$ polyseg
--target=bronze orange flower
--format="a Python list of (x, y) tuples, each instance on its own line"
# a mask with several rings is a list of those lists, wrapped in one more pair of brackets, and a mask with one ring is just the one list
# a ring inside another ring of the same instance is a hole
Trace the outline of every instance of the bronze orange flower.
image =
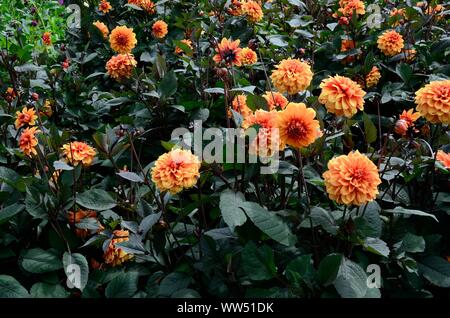
[(281, 61), (276, 67), (276, 70), (272, 71), (271, 79), (274, 85), (279, 92), (283, 93), (287, 93), (293, 95), (298, 93), (307, 89), (310, 84), (312, 80), (313, 74), (311, 68), (308, 64), (297, 59), (290, 59), (290, 58)]
[(68, 162), (76, 166), (79, 164), (83, 164), (85, 166), (91, 165), (97, 153), (95, 149), (83, 142), (75, 141), (66, 144), (61, 148), (64, 156)]
[(95, 21), (93, 24), (99, 31), (102, 34), (103, 38), (107, 39), (109, 34), (109, 30), (107, 26), (102, 22), (98, 21)]
[(240, 53), (242, 49), (239, 46), (241, 41), (239, 40), (232, 41), (224, 37), (214, 50), (218, 53), (212, 59), (218, 64), (222, 62), (229, 66), (233, 65), (240, 66), (241, 64), (241, 58)]
[(437, 123), (450, 124), (450, 80), (442, 80), (440, 81), (434, 81), (426, 85), (417, 91), (416, 94), (415, 101), (417, 105), (417, 109), (423, 117), (432, 123)]
[(113, 237), (110, 242), (104, 254), (105, 263), (110, 265), (113, 267), (121, 265), (125, 262), (130, 260), (134, 258), (134, 255), (126, 252), (121, 248), (115, 245), (118, 243), (124, 242), (129, 240), (129, 230), (115, 230), (113, 233)]
[(167, 23), (161, 20), (157, 20), (152, 26), (152, 35), (156, 38), (160, 39), (165, 37), (167, 35), (168, 31), (168, 27)]
[(289, 102), (287, 98), (280, 93), (278, 92), (269, 92), (269, 91), (262, 95), (266, 100), (269, 107), (269, 110), (275, 110), (284, 109), (288, 103)]
[(38, 145), (38, 141), (35, 135), (40, 132), (37, 128), (38, 127), (32, 127), (30, 128), (25, 128), (20, 136), (19, 141), (19, 147), (24, 154), (30, 157), (33, 155), (37, 155), (36, 145), (37, 146)]
[(125, 26), (118, 26), (112, 30), (109, 39), (111, 48), (116, 52), (122, 54), (130, 53), (133, 50), (137, 43), (136, 36), (134, 32), (133, 33), (133, 28), (129, 28)]
[(444, 166), (445, 168), (450, 169), (450, 154), (445, 152), (441, 150), (438, 150), (436, 155), (436, 159), (441, 162)]
[(247, 47), (245, 48), (243, 48), (240, 52), (240, 56), (241, 64), (244, 65), (251, 65), (256, 63), (257, 61), (257, 56), (256, 52), (251, 49)]
[(106, 68), (108, 75), (117, 80), (117, 81), (121, 81), (123, 79), (132, 77), (132, 73), (137, 64), (136, 60), (132, 54), (119, 54), (112, 57), (106, 64)]
[(404, 41), (402, 36), (394, 30), (388, 30), (378, 37), (377, 44), (378, 42), (378, 48), (387, 56), (393, 56), (400, 53), (404, 47)]
[(30, 126), (34, 126), (38, 117), (35, 112), (34, 108), (30, 108), (24, 107), (21, 111), (17, 111), (16, 113), (15, 128), (18, 129), (23, 126), (27, 125)]

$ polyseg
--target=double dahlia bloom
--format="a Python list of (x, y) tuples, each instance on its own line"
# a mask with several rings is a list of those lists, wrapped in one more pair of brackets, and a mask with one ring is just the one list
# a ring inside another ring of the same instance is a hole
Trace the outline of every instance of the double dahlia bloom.
[(450, 80), (442, 80), (440, 81), (434, 81), (426, 85), (417, 91), (416, 94), (415, 101), (417, 105), (417, 109), (423, 117), (432, 123), (437, 123), (450, 124)]
[(152, 26), (152, 35), (156, 38), (161, 39), (165, 37), (167, 35), (168, 31), (168, 27), (167, 23), (161, 20), (157, 20)]
[(288, 103), (288, 99), (284, 96), (278, 92), (269, 92), (269, 91), (262, 95), (266, 100), (270, 111), (271, 110), (281, 110), (285, 108)]
[(279, 92), (283, 93), (287, 93), (293, 95), (305, 90), (308, 88), (312, 80), (313, 76), (310, 65), (297, 59), (290, 59), (290, 58), (281, 61), (276, 67), (275, 65), (276, 70), (273, 71), (271, 75), (271, 79), (274, 85)]
[(70, 224), (74, 225), (78, 223), (79, 223), (85, 219), (90, 219), (88, 218), (94, 219), (96, 220), (98, 227), (98, 229), (94, 230), (81, 228), (77, 228), (76, 227), (75, 232), (78, 237), (85, 238), (89, 235), (100, 231), (104, 229), (103, 228), (99, 221), (97, 219), (97, 211), (77, 209), (79, 210), (78, 211), (72, 212), (73, 211), (68, 212), (68, 220)]
[(109, 30), (107, 26), (103, 22), (97, 21), (96, 20), (93, 24), (99, 31), (102, 35), (104, 39), (107, 39), (109, 34)]
[[(242, 94), (240, 94), (235, 97), (232, 102), (232, 109), (241, 114), (244, 119), (250, 115), (251, 115), (252, 111), (247, 105), (247, 96)], [(230, 116), (231, 118), (231, 113)]]
[(133, 28), (129, 28), (125, 26), (118, 26), (112, 30), (109, 37), (110, 45), (113, 50), (118, 53), (123, 54), (131, 53), (137, 43), (136, 35), (133, 31)]
[(42, 36), (42, 40), (44, 44), (44, 45), (48, 46), (52, 45), (51, 33), (49, 32), (45, 32)]
[(256, 52), (251, 49), (247, 47), (241, 50), (239, 54), (240, 55), (239, 57), (242, 65), (251, 65), (256, 63), (257, 61), (257, 56)]
[(359, 84), (346, 77), (337, 75), (324, 80), (323, 80), (320, 86), (322, 90), (319, 98), (319, 102), (325, 105), (328, 111), (339, 116), (344, 116), (350, 118), (360, 110), (364, 110), (364, 97), (367, 93), (362, 90)]
[(378, 192), (378, 186), (381, 182), (376, 165), (364, 155), (357, 151), (346, 155), (342, 155), (332, 159), (328, 163), (328, 169), (323, 175), (325, 186), (330, 199), (340, 204), (359, 206), (374, 200)]
[(377, 85), (379, 81), (381, 78), (380, 70), (375, 66), (373, 66), (371, 70), (367, 75), (365, 80), (366, 84), (366, 87), (369, 88)]
[[(192, 41), (188, 39), (184, 39), (180, 41), (180, 42), (184, 44), (192, 50), (193, 48)], [(177, 54), (179, 55), (184, 53), (183, 49), (177, 46), (175, 48), (175, 54)]]
[(403, 38), (400, 34), (393, 30), (388, 30), (383, 33), (383, 34), (379, 36), (377, 41), (378, 47), (386, 56), (393, 56), (402, 52), (402, 50), (404, 47), (404, 42)]
[(36, 134), (40, 132), (37, 128), (38, 127), (33, 127), (29, 128), (25, 128), (21, 135), (19, 139), (19, 147), (24, 154), (30, 157), (33, 155), (37, 155), (36, 145), (37, 146), (38, 145), (38, 141), (36, 137)]
[(436, 155), (436, 159), (441, 162), (444, 166), (445, 168), (450, 169), (450, 154), (445, 152), (441, 150), (438, 150)]
[(254, 1), (249, 0), (242, 4), (241, 8), (241, 12), (246, 15), (250, 22), (258, 22), (262, 20), (264, 14), (260, 4), (255, 1)]
[(201, 163), (197, 156), (193, 155), (190, 151), (181, 149), (172, 149), (171, 151), (160, 156), (157, 160), (151, 171), (152, 180), (160, 191), (167, 191), (172, 194), (176, 194), (180, 192), (184, 189), (192, 188), (197, 182), (197, 180), (200, 176), (199, 170), (201, 166)]
[(34, 126), (38, 117), (35, 112), (34, 108), (30, 108), (24, 107), (21, 111), (17, 111), (16, 113), (15, 128), (18, 129), (23, 126), (27, 125), (30, 126)]
[(121, 248), (116, 246), (117, 243), (124, 242), (129, 240), (129, 230), (115, 230), (113, 233), (114, 237), (111, 240), (104, 254), (105, 263), (110, 265), (113, 267), (118, 266), (134, 257), (134, 255), (127, 253)]
[(364, 15), (365, 13), (365, 6), (363, 1), (357, 0), (340, 0), (339, 3), (340, 7), (338, 11), (341, 15), (347, 17), (351, 17), (353, 14), (354, 11), (357, 15)]
[(106, 64), (106, 69), (109, 76), (119, 81), (126, 78), (130, 78), (135, 67), (136, 67), (137, 63), (133, 55), (131, 54), (119, 54), (112, 57)]
[(66, 160), (70, 163), (76, 166), (80, 164), (87, 166), (91, 165), (97, 153), (95, 149), (83, 142), (74, 141), (64, 145), (61, 149)]

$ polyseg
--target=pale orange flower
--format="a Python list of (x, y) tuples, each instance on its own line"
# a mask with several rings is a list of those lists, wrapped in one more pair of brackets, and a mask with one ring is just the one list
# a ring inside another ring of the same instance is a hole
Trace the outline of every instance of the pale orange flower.
[(263, 16), (263, 11), (261, 7), (257, 2), (249, 0), (244, 3), (243, 4), (241, 8), (242, 12), (242, 13), (246, 15), (248, 19), (252, 22), (258, 22), (262, 20)]
[(183, 189), (187, 189), (193, 187), (197, 182), (200, 175), (199, 170), (201, 166), (201, 163), (197, 156), (193, 155), (189, 150), (173, 149), (171, 151), (160, 156), (157, 160), (151, 171), (152, 180), (160, 191), (168, 191), (173, 194), (180, 193)]
[(37, 128), (38, 127), (33, 127), (29, 128), (25, 128), (22, 133), (19, 139), (19, 147), (24, 154), (30, 157), (33, 155), (37, 155), (36, 145), (37, 146), (38, 145), (38, 141), (35, 135), (36, 134), (40, 132)]
[(394, 30), (388, 30), (378, 37), (377, 44), (378, 42), (378, 48), (387, 56), (393, 56), (400, 53), (404, 47), (404, 41), (402, 36)]
[(450, 124), (450, 80), (442, 80), (440, 81), (434, 81), (426, 85), (417, 91), (416, 94), (415, 101), (417, 105), (417, 109), (423, 117), (432, 123), (437, 123)]
[(406, 17), (406, 12), (405, 8), (402, 8), (400, 9), (395, 8), (391, 10), (390, 15), (392, 17), (396, 17), (396, 19), (392, 24), (394, 27), (405, 23)]
[(241, 64), (244, 65), (251, 65), (256, 63), (257, 61), (257, 56), (256, 52), (251, 49), (247, 47), (244, 47), (240, 52), (240, 56)]
[(152, 26), (152, 35), (156, 38), (160, 39), (165, 37), (167, 35), (168, 31), (168, 27), (167, 23), (161, 20), (157, 20)]
[(307, 147), (319, 137), (323, 135), (322, 134), (318, 120), (315, 119), (316, 113), (314, 109), (306, 107), (305, 103), (289, 103), (284, 110), (278, 112), (277, 119), (277, 126), (279, 129), (280, 138), (283, 144), (289, 145), (295, 148), (300, 148)]
[(134, 32), (133, 33), (133, 28), (129, 28), (125, 26), (118, 26), (112, 30), (109, 37), (110, 45), (113, 50), (118, 53), (124, 54), (129, 53), (133, 50), (137, 43), (136, 36)]
[(364, 110), (364, 97), (367, 93), (362, 90), (359, 84), (346, 77), (337, 75), (324, 80), (320, 85), (322, 89), (319, 99), (320, 103), (324, 104), (328, 111), (339, 116), (344, 116), (350, 118), (360, 110)]
[(105, 39), (108, 38), (109, 33), (109, 29), (108, 28), (104, 23), (99, 21), (95, 21), (93, 24), (100, 32)]
[(400, 134), (398, 135), (404, 136), (406, 135), (410, 126), (408, 124), (406, 120), (400, 119), (396, 121), (394, 129), (395, 133)]
[(269, 107), (269, 110), (273, 110), (284, 109), (288, 103), (288, 99), (280, 93), (278, 92), (269, 92), (269, 91), (262, 95), (266, 100)]
[(450, 169), (450, 154), (445, 152), (441, 150), (438, 150), (437, 152), (436, 159), (441, 162), (444, 166), (445, 168)]
[(44, 32), (44, 34), (42, 36), (42, 40), (45, 45), (48, 46), (52, 45), (51, 33), (49, 32)]
[(117, 243), (124, 242), (129, 240), (129, 230), (115, 230), (113, 233), (113, 237), (110, 242), (104, 254), (105, 263), (110, 265), (113, 267), (118, 266), (134, 258), (134, 255), (127, 253), (121, 248), (116, 246)]
[(130, 4), (133, 4), (141, 8), (147, 12), (149, 14), (154, 14), (156, 11), (156, 6), (153, 1), (149, 0), (128, 0), (129, 5)]
[(106, 68), (108, 75), (115, 79), (119, 81), (126, 78), (130, 78), (135, 67), (136, 67), (137, 63), (133, 55), (131, 54), (119, 54), (112, 57), (106, 64)]
[(409, 111), (403, 110), (403, 111), (399, 118), (402, 120), (405, 120), (408, 125), (409, 126), (413, 126), (415, 121), (419, 119), (421, 115), (420, 114), (419, 112), (414, 112), (414, 109), (412, 108), (408, 110)]
[(258, 109), (252, 114), (246, 117), (243, 123), (242, 128), (247, 129), (254, 125), (260, 126), (259, 127), (257, 134), (253, 140), (250, 140), (249, 151), (250, 154), (256, 154), (262, 157), (271, 157), (275, 152), (284, 149), (285, 145), (280, 138), (277, 128), (277, 111), (271, 111), (270, 112), (260, 109)]
[(95, 149), (83, 142), (74, 141), (66, 144), (61, 148), (64, 156), (68, 162), (76, 166), (81, 163), (85, 166), (91, 165), (97, 153)]
[[(74, 225), (81, 222), (83, 219), (90, 218), (97, 219), (97, 214), (97, 212), (91, 210), (87, 210), (77, 209), (79, 210), (75, 212), (69, 211), (68, 214), (68, 220), (70, 224)], [(97, 230), (86, 229), (82, 228), (76, 228), (75, 231), (76, 235), (81, 238), (85, 238), (89, 235), (98, 232), (102, 231), (104, 229), (103, 227), (98, 220), (97, 220), (98, 228)]]
[(352, 16), (354, 11), (357, 15), (364, 15), (365, 13), (365, 6), (363, 1), (357, 0), (340, 0), (339, 3), (340, 7), (338, 10), (342, 15), (348, 17)]
[(98, 7), (99, 11), (103, 12), (104, 13), (108, 13), (112, 8), (111, 4), (108, 1), (102, 0), (99, 5)]
[(218, 64), (222, 62), (229, 66), (232, 65), (241, 66), (241, 60), (240, 53), (242, 49), (239, 46), (241, 41), (239, 40), (232, 41), (224, 37), (214, 50), (218, 53), (212, 59)]
[(378, 171), (377, 166), (364, 155), (357, 151), (346, 155), (342, 155), (332, 159), (328, 163), (328, 169), (323, 175), (325, 186), (330, 199), (335, 201), (340, 204), (360, 206), (375, 199), (378, 192), (378, 186), (381, 182)]
[(371, 70), (367, 75), (365, 81), (366, 87), (369, 88), (377, 85), (380, 79), (381, 79), (381, 75), (379, 70), (378, 67), (374, 66), (373, 66)]
[(305, 90), (308, 88), (312, 80), (313, 74), (310, 65), (297, 59), (289, 59), (291, 58), (282, 60), (276, 67), (275, 65), (276, 70), (273, 71), (271, 75), (271, 79), (274, 85), (279, 92), (283, 93), (287, 93), (293, 95)]
[[(192, 50), (193, 48), (192, 41), (188, 39), (184, 39), (180, 41), (182, 43), (186, 45)], [(175, 50), (175, 54), (180, 54), (184, 53), (183, 49), (177, 46), (176, 46)]]
[(34, 126), (38, 117), (34, 109), (35, 108), (31, 108), (27, 109), (27, 107), (23, 107), (22, 111), (17, 111), (16, 113), (15, 128), (18, 129), (23, 126), (26, 125), (30, 126)]
[(234, 110), (242, 115), (244, 119), (252, 113), (252, 110), (248, 107), (246, 102), (247, 100), (247, 96), (242, 94), (241, 95), (237, 95), (233, 100), (232, 102), (232, 106), (233, 110)]
[(436, 6), (434, 6), (430, 4), (427, 5), (427, 3), (423, 1), (421, 1), (416, 4), (417, 7), (424, 8), (426, 5), (427, 7), (427, 9), (423, 12), (428, 15), (436, 14), (442, 11), (443, 10), (443, 6), (439, 4), (436, 4)]

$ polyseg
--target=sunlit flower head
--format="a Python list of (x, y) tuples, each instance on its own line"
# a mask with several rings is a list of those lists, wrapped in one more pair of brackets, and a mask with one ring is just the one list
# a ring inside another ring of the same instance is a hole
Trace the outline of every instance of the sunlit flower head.
[(98, 7), (99, 11), (103, 12), (104, 13), (108, 13), (112, 8), (111, 4), (109, 4), (111, 3), (105, 0), (101, 0), (101, 1)]
[(27, 125), (30, 126), (34, 126), (38, 117), (35, 112), (34, 108), (30, 108), (24, 107), (21, 111), (17, 111), (16, 113), (15, 128), (18, 129), (23, 126)]
[(242, 13), (246, 15), (248, 19), (252, 22), (258, 22), (262, 20), (263, 16), (263, 11), (259, 3), (250, 0), (243, 3), (242, 8), (241, 6)]
[(240, 56), (241, 64), (244, 65), (251, 65), (256, 63), (257, 61), (257, 56), (256, 52), (251, 49), (247, 47), (244, 47), (240, 52)]
[(378, 186), (381, 182), (377, 167), (370, 159), (356, 151), (346, 155), (342, 155), (331, 159), (328, 163), (328, 169), (323, 175), (325, 186), (330, 199), (340, 204), (360, 206), (374, 200), (378, 192)]
[(369, 88), (377, 85), (379, 81), (381, 78), (380, 70), (375, 66), (373, 66), (371, 70), (367, 75), (365, 81), (366, 87)]
[(81, 228), (77, 228), (76, 227), (75, 232), (78, 237), (85, 238), (89, 235), (100, 231), (103, 230), (103, 227), (100, 223), (97, 218), (97, 211), (77, 209), (79, 210), (74, 212), (70, 211), (68, 213), (68, 220), (70, 224), (75, 225), (85, 220), (86, 219), (94, 219), (94, 222), (97, 223), (98, 228), (94, 230), (95, 229)]
[(350, 118), (360, 110), (364, 110), (364, 97), (367, 93), (362, 90), (359, 84), (346, 77), (337, 75), (324, 80), (320, 85), (322, 89), (319, 99), (320, 103), (324, 104), (328, 111), (339, 116), (344, 116)]
[(129, 5), (130, 4), (133, 4), (141, 8), (147, 12), (149, 14), (154, 14), (156, 11), (156, 6), (153, 1), (149, 0), (128, 0)]
[(95, 149), (84, 142), (74, 141), (64, 145), (61, 149), (63, 151), (63, 155), (68, 162), (73, 165), (76, 166), (80, 164), (87, 166), (91, 165), (97, 153)]
[(445, 153), (444, 151), (440, 150), (438, 150), (436, 155), (436, 159), (441, 162), (444, 166), (445, 168), (450, 169), (450, 153)]
[(251, 114), (253, 112), (252, 111), (247, 105), (247, 96), (242, 94), (240, 94), (235, 97), (232, 102), (232, 106), (233, 110), (234, 110), (242, 115), (243, 118), (245, 118)]
[(241, 41), (239, 40), (232, 41), (224, 37), (214, 50), (218, 53), (212, 58), (218, 64), (222, 62), (229, 66), (233, 65), (240, 66), (241, 64), (241, 58), (240, 53), (242, 49), (239, 46)]
[(274, 85), (279, 92), (283, 93), (287, 93), (293, 95), (305, 90), (308, 88), (312, 80), (313, 74), (310, 65), (297, 59), (290, 59), (290, 58), (281, 61), (276, 67), (275, 65), (276, 70), (273, 71), (271, 75), (271, 79)]
[[(182, 43), (189, 47), (192, 51), (193, 48), (192, 41), (188, 39), (184, 39), (180, 41)], [(184, 53), (183, 49), (177, 46), (176, 46), (175, 50), (175, 54), (179, 54), (179, 55)]]
[(109, 30), (105, 23), (99, 21), (95, 21), (93, 24), (99, 31), (102, 34), (103, 38), (107, 39), (109, 34)]
[(389, 30), (387, 31), (386, 31), (378, 37), (377, 44), (378, 42), (378, 48), (387, 56), (393, 56), (400, 53), (404, 47), (404, 41), (402, 36), (394, 30)]
[(123, 54), (130, 53), (137, 44), (136, 36), (134, 32), (133, 33), (133, 28), (129, 28), (125, 26), (118, 26), (112, 30), (109, 39), (111, 48), (116, 52)]
[(354, 11), (357, 15), (364, 15), (365, 13), (365, 6), (363, 1), (357, 0), (340, 0), (339, 3), (340, 7), (338, 10), (343, 16), (348, 17), (352, 17)]
[(184, 189), (192, 188), (197, 182), (200, 175), (199, 170), (201, 166), (201, 163), (197, 156), (196, 156), (187, 150), (177, 149), (172, 149), (171, 151), (160, 156), (157, 160), (151, 171), (152, 180), (160, 191), (168, 191), (173, 194), (179, 193)]
[(419, 111), (422, 116), (432, 123), (437, 123), (450, 124), (450, 80), (441, 80), (439, 81), (434, 81), (426, 85), (417, 91), (416, 94), (415, 101), (417, 105), (416, 109)]
[(44, 34), (42, 36), (42, 40), (44, 44), (44, 45), (48, 46), (52, 45), (51, 33), (49, 32), (44, 32)]
[(113, 233), (113, 237), (110, 242), (104, 254), (105, 263), (110, 265), (113, 267), (118, 266), (134, 258), (134, 255), (126, 252), (123, 249), (115, 245), (118, 243), (124, 242), (129, 240), (129, 230), (115, 230)]
[(318, 137), (322, 136), (319, 121), (315, 119), (316, 113), (314, 109), (308, 107), (302, 103), (289, 103), (284, 110), (277, 113), (277, 126), (279, 129), (280, 138), (283, 144), (289, 145), (295, 148), (301, 148), (306, 147), (313, 143)]
[(414, 109), (412, 108), (407, 111), (405, 109), (399, 117), (401, 120), (405, 120), (408, 125), (409, 126), (413, 126), (415, 121), (419, 119), (421, 116), (419, 112), (414, 112)]
[(37, 152), (36, 147), (38, 144), (38, 139), (36, 138), (36, 134), (40, 132), (37, 128), (38, 127), (33, 127), (29, 128), (25, 128), (20, 136), (19, 141), (19, 147), (24, 154), (30, 157), (33, 155), (37, 155)]
[(168, 31), (168, 27), (167, 23), (161, 20), (157, 20), (152, 26), (152, 35), (156, 38), (161, 39), (165, 37), (167, 35)]
[(262, 95), (266, 100), (269, 107), (269, 110), (275, 110), (284, 109), (288, 103), (288, 99), (280, 93), (278, 92), (271, 92), (267, 91), (264, 95)]
[(115, 79), (119, 81), (126, 78), (130, 78), (135, 67), (136, 67), (137, 63), (133, 55), (131, 54), (119, 54), (112, 57), (106, 64), (106, 68), (108, 75)]

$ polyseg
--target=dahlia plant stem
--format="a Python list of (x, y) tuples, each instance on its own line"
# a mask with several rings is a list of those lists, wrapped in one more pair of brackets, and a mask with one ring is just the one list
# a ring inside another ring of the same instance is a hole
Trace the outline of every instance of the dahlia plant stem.
[(299, 187), (298, 185), (299, 193), (299, 200), (301, 200), (301, 194), (303, 186), (304, 186), (306, 199), (307, 207), (307, 213), (309, 216), (311, 209), (310, 204), (310, 200), (307, 185), (304, 177), (303, 164), (302, 160), (303, 160), (300, 149), (297, 150), (298, 164), (298, 168), (299, 170), (298, 175), (298, 179)]

